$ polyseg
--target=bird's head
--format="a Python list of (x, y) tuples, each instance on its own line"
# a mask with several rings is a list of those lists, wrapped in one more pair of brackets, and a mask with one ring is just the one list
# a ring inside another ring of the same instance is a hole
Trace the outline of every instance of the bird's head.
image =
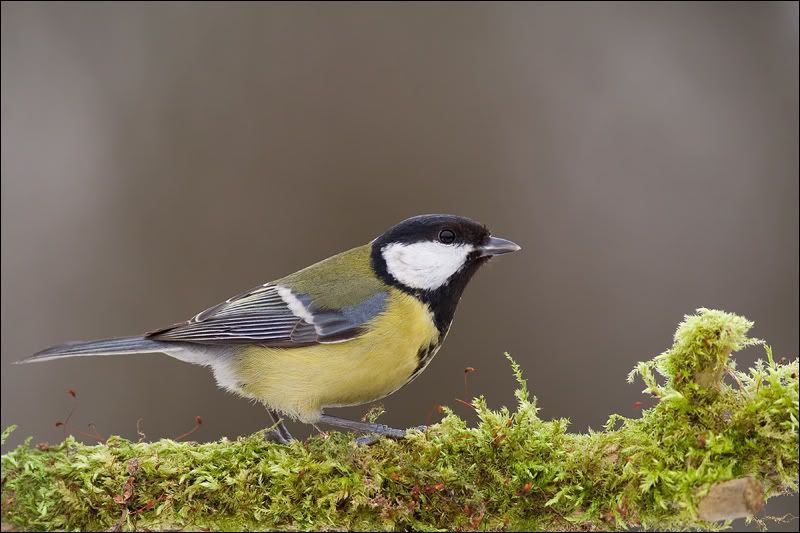
[(476, 269), (493, 256), (518, 251), (521, 247), (508, 240), (492, 236), (486, 226), (467, 218), (453, 215), (433, 214), (412, 217), (392, 227), (372, 242), (372, 263), (377, 273), (387, 282), (410, 292), (420, 294), (445, 290), (457, 292), (457, 298)]

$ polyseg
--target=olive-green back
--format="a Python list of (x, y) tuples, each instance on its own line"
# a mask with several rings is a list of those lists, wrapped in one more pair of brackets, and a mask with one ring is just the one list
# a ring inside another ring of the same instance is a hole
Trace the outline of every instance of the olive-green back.
[(358, 305), (374, 294), (389, 291), (389, 286), (376, 276), (371, 266), (371, 245), (367, 244), (335, 255), (276, 281), (275, 283), (290, 288), (293, 292), (308, 295), (317, 309), (338, 309)]

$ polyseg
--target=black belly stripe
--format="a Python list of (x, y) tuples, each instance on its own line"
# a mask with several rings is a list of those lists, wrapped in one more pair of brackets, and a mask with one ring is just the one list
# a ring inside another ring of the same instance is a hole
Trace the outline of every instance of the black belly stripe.
[(436, 343), (432, 343), (427, 346), (420, 348), (418, 352), (418, 363), (415, 369), (410, 376), (407, 383), (416, 378), (427, 366), (435, 355), (440, 345)]

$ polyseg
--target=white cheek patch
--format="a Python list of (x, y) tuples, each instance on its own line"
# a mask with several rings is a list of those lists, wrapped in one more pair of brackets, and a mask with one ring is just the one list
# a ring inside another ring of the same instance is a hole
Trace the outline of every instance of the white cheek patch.
[(448, 245), (437, 242), (420, 242), (410, 244), (395, 243), (382, 247), (382, 253), (389, 274), (399, 282), (411, 288), (429, 290), (434, 290), (445, 284), (449, 278), (463, 267), (469, 254), (475, 249), (470, 244)]

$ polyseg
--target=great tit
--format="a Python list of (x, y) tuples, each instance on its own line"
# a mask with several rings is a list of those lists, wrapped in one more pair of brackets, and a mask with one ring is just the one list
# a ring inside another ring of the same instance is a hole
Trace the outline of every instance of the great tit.
[(401, 439), (406, 432), (377, 424), (352, 421), (324, 414), (325, 408), (360, 405), (386, 397), (417, 377), (429, 364), (446, 337), (463, 290), (477, 269), (492, 257), (521, 249), (516, 243), (493, 236), (485, 226), (467, 218), (452, 215), (435, 214), (417, 216), (400, 222), (371, 242), (333, 256), (287, 276), (249, 290), (201, 312), (189, 320), (144, 335), (56, 345), (19, 362), (39, 362), (68, 357), (162, 353), (182, 361), (210, 367), (220, 388), (264, 404), (275, 422), (273, 438), (284, 443), (292, 439), (282, 422), (281, 415), (310, 424), (318, 423)]

